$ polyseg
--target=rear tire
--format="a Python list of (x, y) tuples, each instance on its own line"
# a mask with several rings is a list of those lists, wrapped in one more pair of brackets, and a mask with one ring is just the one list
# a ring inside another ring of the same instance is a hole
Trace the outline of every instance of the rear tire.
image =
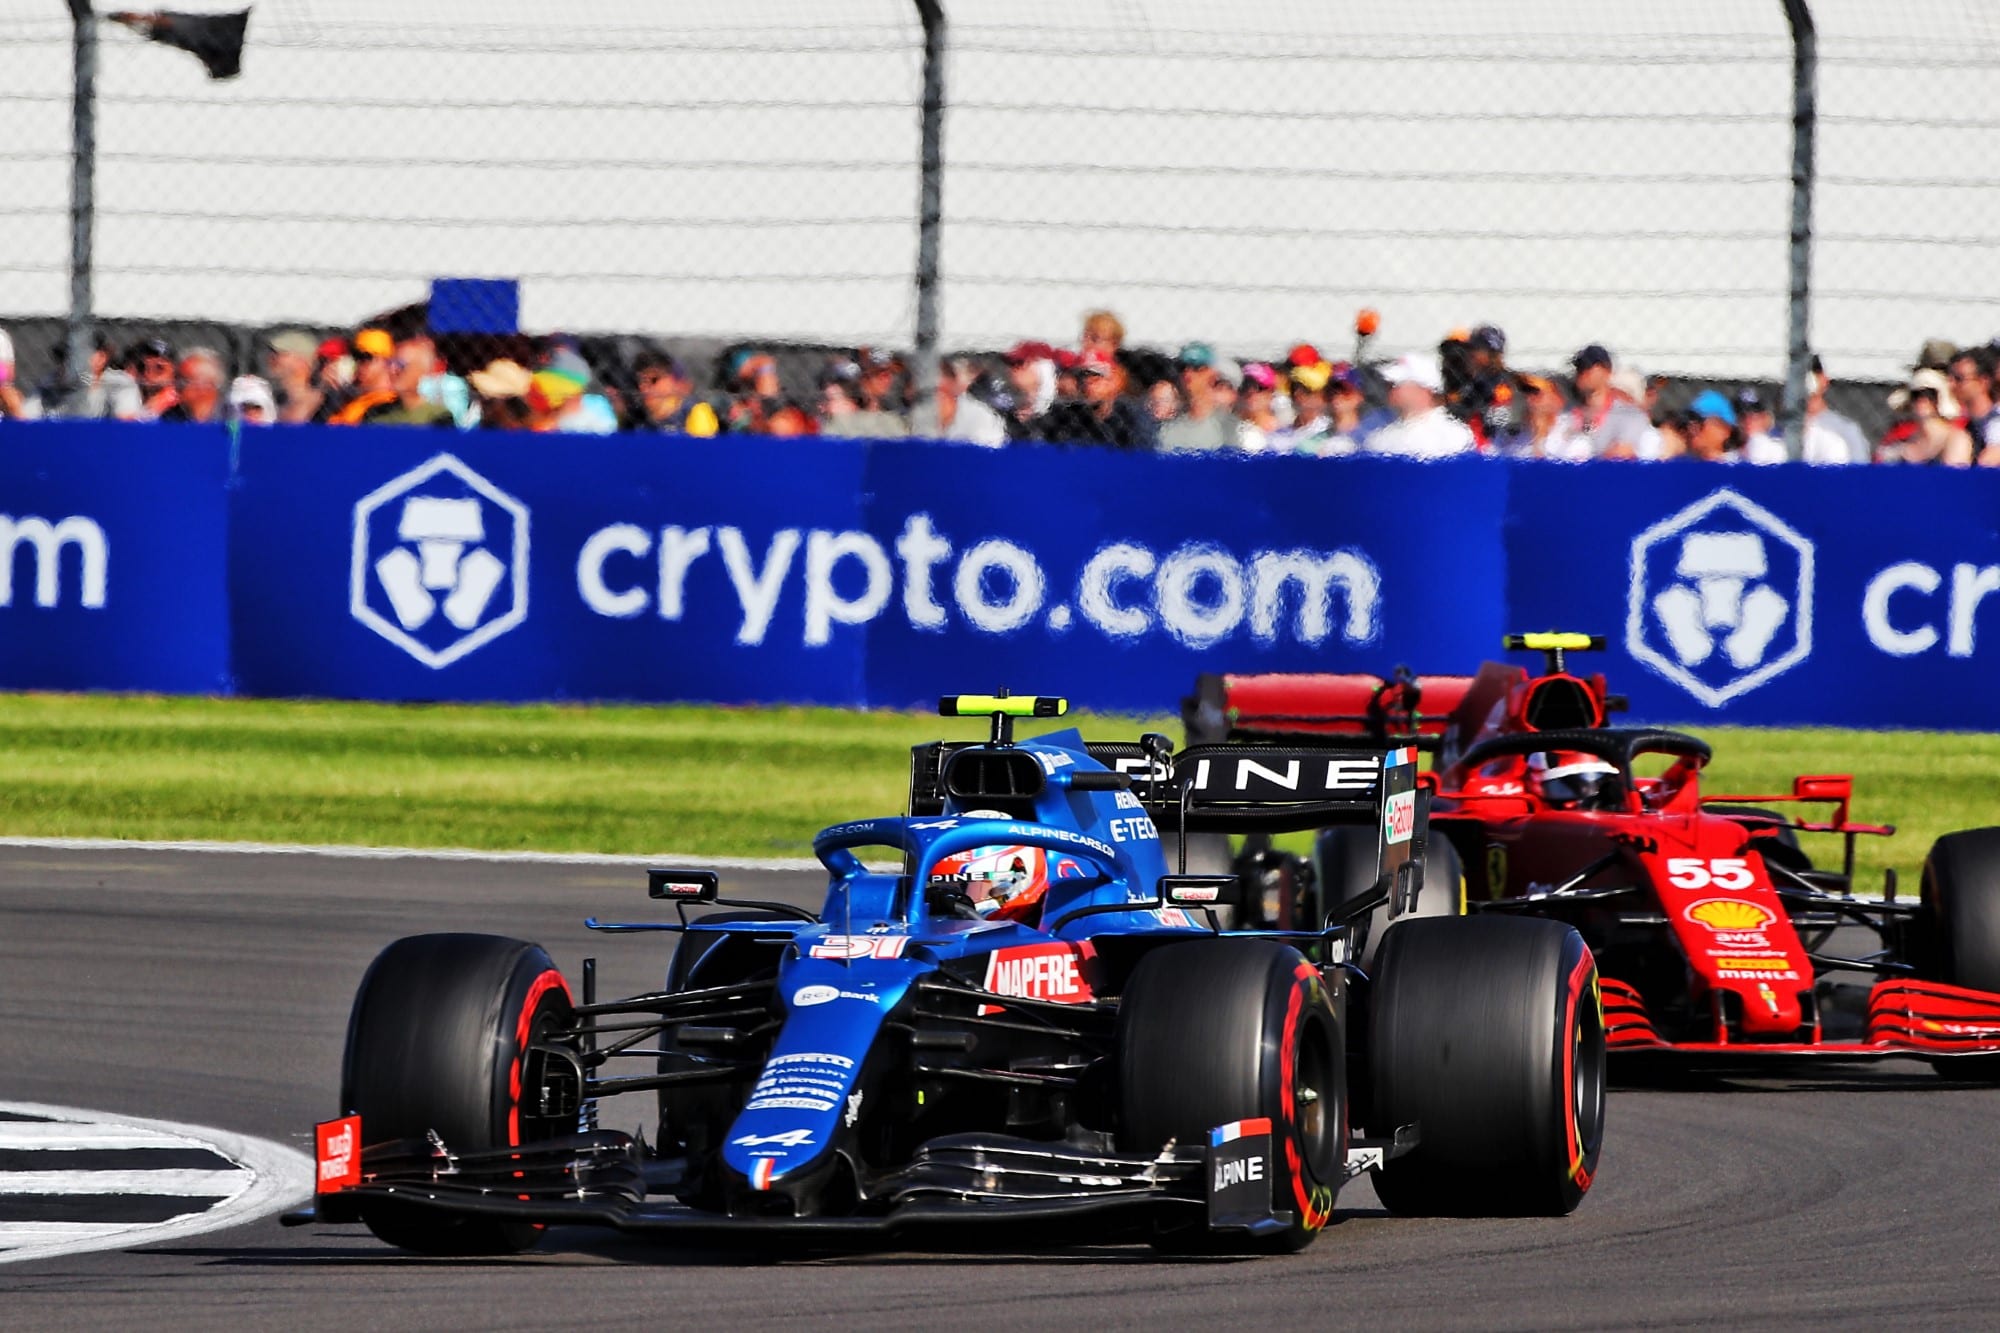
[(1403, 921), (1387, 932), (1377, 957), (1370, 1043), (1371, 1099), (1368, 1127), (1379, 1138), (1413, 1122), (1419, 1126), (1420, 1145), (1377, 1171), (1376, 1193), (1387, 1208), (1402, 1215), (1554, 1216), (1572, 1212), (1590, 1186), (1602, 1144), (1605, 1077), (1604, 1029), (1593, 958), (1576, 930), (1548, 920), (1491, 916)]
[(1317, 969), (1291, 947), (1264, 940), (1200, 940), (1157, 948), (1140, 961), (1127, 987), (1119, 1009), (1120, 1147), (1129, 1152), (1157, 1154), (1168, 1141), (1206, 1146), (1212, 1129), (1243, 1119), (1268, 1118), (1272, 1125), (1273, 1206), (1294, 1219), (1284, 1232), (1262, 1237), (1208, 1230), (1205, 1221), (1156, 1235), (1157, 1247), (1178, 1252), (1293, 1252), (1307, 1245), (1330, 1218), (1336, 1193), (1343, 1180), (1349, 1129), (1340, 996), (1330, 994)]
[[(1465, 875), (1457, 850), (1450, 840), (1432, 829), (1425, 848), (1421, 882), (1413, 907), (1392, 917), (1393, 901), (1373, 909), (1357, 924), (1358, 948), (1351, 956), (1366, 970), (1371, 970), (1385, 934), (1392, 923), (1425, 918), (1465, 914)], [(1380, 837), (1374, 826), (1336, 826), (1321, 830), (1314, 842), (1313, 869), (1328, 913), (1337, 912), (1345, 904), (1371, 891), (1377, 884)]]
[[(1946, 834), (1935, 841), (1923, 866), (1919, 917), (1911, 954), (1922, 975), (1949, 984), (1983, 991), (2000, 992), (2000, 828), (1983, 828)], [(1935, 1062), (1935, 1067), (1945, 1076), (2000, 1081), (2000, 1056), (1952, 1058)]]
[[(545, 1122), (520, 1103), (520, 1076), (523, 1053), (544, 1031), (574, 1024), (571, 997), (561, 975), (539, 945), (478, 934), (432, 934), (399, 939), (378, 955), (361, 982), (351, 1013), (343, 1063), (342, 1106), (361, 1117), (363, 1138), (370, 1143), (422, 1137), (433, 1131), (452, 1150), (474, 1151), (525, 1143), (576, 1132), (574, 1118)], [(454, 1215), (429, 1208), (370, 1201), (361, 1217), (375, 1235), (391, 1245), (421, 1253), (456, 1255), (516, 1253), (535, 1244), (542, 1229), (532, 1224)]]

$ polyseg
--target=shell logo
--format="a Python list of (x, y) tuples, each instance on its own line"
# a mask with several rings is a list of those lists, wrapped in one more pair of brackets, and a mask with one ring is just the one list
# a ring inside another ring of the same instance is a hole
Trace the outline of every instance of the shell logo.
[(1754, 903), (1731, 899), (1706, 899), (1689, 906), (1684, 912), (1685, 917), (1714, 931), (1740, 931), (1759, 930), (1772, 924), (1775, 920), (1774, 914), (1762, 906)]

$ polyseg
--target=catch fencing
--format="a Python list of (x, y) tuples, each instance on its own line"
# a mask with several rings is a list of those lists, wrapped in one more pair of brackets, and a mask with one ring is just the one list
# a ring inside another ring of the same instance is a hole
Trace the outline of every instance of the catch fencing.
[[(671, 337), (993, 349), (1025, 337), (1069, 344), (1086, 310), (1113, 309), (1139, 345), (1208, 340), (1233, 356), (1273, 356), (1300, 339), (1348, 355), (1358, 307), (1382, 312), (1370, 355), (1431, 348), (1446, 331), (1488, 321), (1507, 330), (1517, 366), (1558, 370), (1581, 343), (1602, 342), (1649, 372), (1778, 380), (1786, 367), (1794, 211), (1794, 35), (1781, 0), (1378, 1), (1248, 8), (1169, 0), (1060, 4), (1047, 0), (613, 0), (560, 10), (522, 0), (276, 0), (253, 11), (240, 78), (210, 83), (191, 59), (101, 22), (95, 120), (94, 311), (104, 317), (344, 327), (421, 299), (435, 275), (519, 278), (524, 328)], [(1927, 337), (1982, 343), (2000, 326), (2000, 216), (1991, 148), (2000, 98), (2000, 13), (1954, 0), (1812, 0), (1816, 41), (1810, 337), (1838, 378), (1896, 379)], [(0, 0), (0, 99), (10, 131), (0, 150), (0, 324), (71, 309), (72, 25), (54, 0)]]

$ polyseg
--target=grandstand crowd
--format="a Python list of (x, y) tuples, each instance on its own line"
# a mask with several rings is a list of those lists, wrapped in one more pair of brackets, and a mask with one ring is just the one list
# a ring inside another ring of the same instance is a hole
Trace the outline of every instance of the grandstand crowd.
[(1356, 358), (1334, 359), (1303, 343), (1276, 360), (1238, 362), (1197, 341), (1170, 353), (1130, 346), (1115, 314), (1090, 313), (1074, 348), (1026, 340), (999, 354), (951, 354), (928, 368), (866, 347), (816, 358), (817, 367), (753, 346), (732, 347), (705, 375), (654, 346), (610, 357), (566, 335), (512, 340), (501, 355), (450, 358), (421, 326), (369, 327), (331, 338), (293, 329), (264, 338), (259, 366), (233, 368), (217, 349), (146, 337), (125, 347), (97, 338), (88, 384), (65, 386), (58, 373), (31, 387), (18, 382), (13, 342), (0, 331), (0, 419), (75, 417), (146, 421), (357, 424), (571, 433), (747, 434), (940, 439), (995, 447), (1039, 443), (1165, 452), (1330, 457), (1361, 453), (1431, 458), (1470, 452), (1548, 460), (1681, 459), (1753, 463), (2000, 465), (1999, 343), (1972, 347), (1926, 342), (1904, 383), (1888, 396), (1889, 427), (1873, 435), (1827, 404), (1828, 376), (1816, 357), (1797, 455), (1777, 435), (1776, 405), (1762, 389), (1691, 386), (1621, 365), (1604, 345), (1581, 346), (1560, 375), (1529, 373), (1508, 365), (1506, 334), (1489, 324), (1448, 334), (1435, 352), (1367, 363), (1359, 354), (1374, 331), (1373, 311), (1358, 319)]

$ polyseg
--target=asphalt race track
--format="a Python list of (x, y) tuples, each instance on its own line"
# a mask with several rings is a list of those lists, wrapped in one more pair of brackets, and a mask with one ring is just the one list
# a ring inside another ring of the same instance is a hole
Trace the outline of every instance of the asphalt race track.
[[(432, 1261), (399, 1256), (357, 1229), (282, 1228), (274, 1218), (133, 1250), (80, 1254), (0, 1266), (0, 1325), (12, 1330), (88, 1326), (464, 1327), (543, 1330), (583, 1323), (645, 1324), (1044, 1327), (1450, 1327), (1518, 1329), (1757, 1325), (1991, 1327), (2000, 1292), (1994, 1204), (2000, 1188), (2000, 1091), (1952, 1086), (1914, 1062), (1835, 1076), (1613, 1095), (1599, 1183), (1573, 1218), (1551, 1221), (1407, 1221), (1384, 1216), (1364, 1183), (1343, 1193), (1340, 1220), (1305, 1254), (1281, 1260), (1161, 1262), (1143, 1248), (790, 1259), (671, 1250), (599, 1232), (556, 1230), (539, 1252), (508, 1261)], [(396, 935), (469, 928), (542, 940), (572, 977), (586, 951), (598, 954), (604, 995), (657, 984), (666, 958), (657, 939), (589, 937), (583, 916), (647, 918), (642, 875), (620, 867), (115, 851), (0, 850), (0, 1101), (86, 1108), (258, 1136), (310, 1153), (310, 1125), (335, 1110), (340, 1047), (350, 994), (371, 956)], [(739, 873), (724, 880), (760, 896), (812, 897), (809, 876)], [(646, 1109), (608, 1104), (606, 1127), (636, 1128)]]

